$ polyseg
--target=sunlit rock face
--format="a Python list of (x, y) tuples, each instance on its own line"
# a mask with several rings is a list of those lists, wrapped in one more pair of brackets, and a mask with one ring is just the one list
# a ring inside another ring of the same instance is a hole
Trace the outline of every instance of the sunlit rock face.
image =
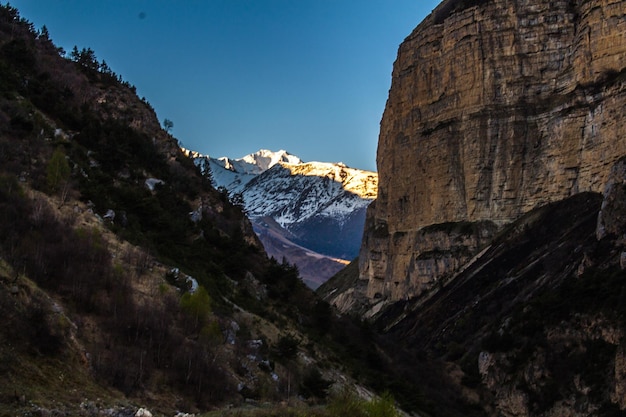
[[(535, 207), (584, 191), (602, 192), (613, 163), (626, 153), (626, 72), (626, 2), (613, 0), (538, 1), (475, 0), (471, 1), (445, 1), (402, 42), (393, 70), (391, 88), (381, 124), (377, 158), (380, 186), (376, 203), (369, 208), (358, 273), (370, 306), (434, 292), (442, 277), (448, 277), (489, 242), (497, 228)], [(446, 237), (442, 227), (432, 231), (432, 225), (480, 222)]]

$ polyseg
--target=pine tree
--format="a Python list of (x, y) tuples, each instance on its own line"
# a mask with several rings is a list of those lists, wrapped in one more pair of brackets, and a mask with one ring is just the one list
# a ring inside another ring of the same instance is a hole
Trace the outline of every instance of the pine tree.
[(39, 38), (42, 39), (46, 40), (50, 40), (49, 33), (49, 32), (46, 26), (44, 25), (43, 25), (39, 34)]
[(211, 187), (215, 188), (215, 184), (214, 180), (210, 166), (210, 164), (207, 159), (206, 163), (203, 164), (201, 168), (201, 173), (203, 178)]
[(170, 119), (165, 118), (163, 122), (163, 126), (166, 131), (166, 132), (170, 133), (173, 128), (174, 124), (173, 123)]

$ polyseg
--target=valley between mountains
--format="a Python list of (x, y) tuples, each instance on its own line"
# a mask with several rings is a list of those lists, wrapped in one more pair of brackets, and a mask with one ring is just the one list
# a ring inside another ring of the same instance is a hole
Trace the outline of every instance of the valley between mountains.
[(376, 173), (357, 170), (338, 163), (304, 162), (290, 153), (262, 150), (239, 159), (214, 158), (189, 151), (160, 123), (151, 104), (89, 48), (64, 51), (7, 3), (0, 8), (0, 416), (144, 416), (495, 417), (612, 417), (626, 414), (626, 1), (444, 0), (400, 44), (380, 129)]

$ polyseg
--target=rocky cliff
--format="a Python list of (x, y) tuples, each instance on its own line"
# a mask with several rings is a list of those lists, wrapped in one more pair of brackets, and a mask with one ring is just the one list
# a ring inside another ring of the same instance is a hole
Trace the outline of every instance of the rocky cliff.
[[(501, 230), (496, 238), (432, 297), (419, 297), (395, 304), (381, 313), (376, 323), (385, 329), (387, 337), (414, 354), (414, 360), (436, 363), (447, 372), (453, 398), (464, 404), (455, 410), (442, 410), (438, 415), (535, 416), (600, 416), (623, 415), (626, 408), (623, 395), (626, 384), (624, 353), (626, 258), (624, 233), (626, 229), (625, 206), (626, 161), (622, 158), (612, 168), (603, 194), (583, 193), (532, 210)], [(483, 409), (477, 413), (475, 406)]]
[(612, 0), (543, 2), (535, 0), (453, 1), (443, 1), (401, 44), (393, 70), (391, 88), (381, 124), (378, 152), (379, 190), (377, 201), (370, 207), (360, 256), (359, 277), (370, 309), (381, 300), (386, 303), (433, 291), (492, 239), (495, 230), (534, 208), (585, 191), (602, 192), (613, 162), (626, 153), (625, 107), (626, 99), (626, 2)]

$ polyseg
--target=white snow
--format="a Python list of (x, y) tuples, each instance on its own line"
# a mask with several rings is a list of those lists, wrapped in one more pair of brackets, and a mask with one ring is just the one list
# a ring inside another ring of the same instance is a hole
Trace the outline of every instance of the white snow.
[(247, 211), (252, 218), (271, 215), (283, 228), (316, 215), (336, 218), (341, 222), (357, 210), (370, 204), (377, 194), (377, 173), (350, 168), (344, 165), (318, 162), (296, 164), (280, 163), (258, 176), (256, 180), (249, 182), (242, 190)]
[(196, 279), (188, 275), (186, 280), (187, 282), (190, 286), (189, 293), (193, 294), (197, 290), (199, 285)]
[(276, 152), (262, 149), (255, 153), (250, 154), (238, 159), (231, 159), (227, 157), (214, 158), (207, 155), (203, 155), (194, 151), (183, 149), (184, 154), (194, 159), (197, 166), (204, 170), (207, 164), (211, 171), (214, 182), (216, 187), (224, 187), (231, 192), (241, 192), (247, 183), (260, 174), (261, 174), (275, 165), (281, 163), (297, 164), (302, 163), (299, 157), (290, 154), (283, 150)]
[(216, 187), (224, 187), (231, 193), (242, 192), (246, 209), (250, 218), (272, 216), (281, 226), (286, 227), (315, 216), (334, 217), (341, 223), (356, 211), (368, 205), (377, 197), (378, 175), (374, 172), (351, 168), (342, 163), (304, 162), (298, 157), (290, 154), (284, 150), (276, 152), (263, 149), (238, 159), (231, 159), (226, 157), (214, 158), (187, 150), (183, 151), (194, 159), (195, 163), (203, 169), (208, 166), (211, 170), (213, 180)]
[(152, 417), (153, 415), (150, 411), (144, 408), (139, 408), (135, 414), (135, 417)]
[(284, 150), (279, 150), (278, 152), (274, 152), (262, 149), (255, 153), (247, 155), (240, 159), (240, 163), (245, 162), (251, 169), (247, 172), (252, 173), (259, 174), (269, 169), (273, 166), (279, 163), (297, 164), (302, 163), (299, 157), (290, 154)]
[(156, 185), (160, 184), (164, 184), (164, 181), (160, 180), (162, 179), (153, 178), (148, 178), (145, 180), (145, 184), (147, 188), (151, 191), (154, 191)]

